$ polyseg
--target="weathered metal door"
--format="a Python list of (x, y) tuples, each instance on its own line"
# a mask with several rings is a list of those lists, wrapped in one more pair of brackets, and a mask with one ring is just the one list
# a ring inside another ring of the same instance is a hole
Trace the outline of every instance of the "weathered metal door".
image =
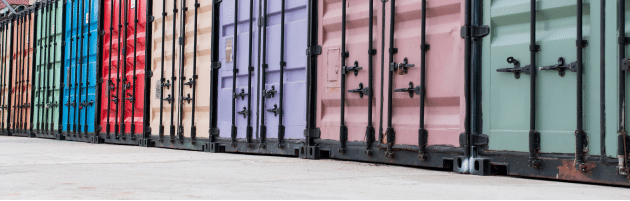
[(37, 12), (37, 30), (41, 30), (36, 33), (36, 50), (35, 85), (34, 118), (33, 122), (36, 135), (40, 137), (55, 137), (55, 133), (61, 131), (61, 115), (63, 98), (61, 94), (61, 90), (63, 81), (62, 70), (62, 41), (64, 8), (63, 1), (55, 0), (53, 1), (46, 1), (39, 4)]
[(28, 136), (30, 133), (32, 90), (32, 76), (33, 54), (34, 42), (33, 31), (35, 20), (30, 10), (28, 9), (16, 14), (13, 26), (15, 26), (13, 33), (14, 35), (13, 40), (14, 44), (12, 54), (13, 58), (12, 65), (13, 76), (10, 80), (12, 83), (11, 98), (12, 100), (10, 106), (12, 109), (11, 115), (9, 118), (9, 128), (13, 135)]
[(82, 141), (91, 140), (90, 134), (95, 132), (95, 119), (97, 119), (96, 87), (97, 81), (96, 77), (98, 47), (98, 23), (100, 18), (99, 13), (99, 2), (96, 0), (71, 0), (66, 3), (65, 42), (66, 46), (64, 56), (64, 92), (63, 126), (63, 131), (67, 133), (70, 140), (80, 140)]
[(106, 134), (104, 142), (130, 144), (137, 144), (137, 140), (142, 132), (144, 107), (145, 47), (146, 19), (146, 0), (107, 0), (103, 2), (104, 20), (103, 29), (105, 33), (103, 37), (103, 56), (101, 61), (103, 66), (101, 73), (103, 82), (101, 86), (100, 102), (101, 108), (99, 120), (105, 129), (99, 132)]
[(10, 109), (9, 99), (10, 101), (10, 95), (11, 63), (11, 54), (13, 42), (12, 41), (12, 36), (13, 24), (10, 20), (5, 20), (0, 23), (0, 40), (3, 42), (0, 46), (0, 118), (1, 116), (0, 129), (1, 129), (0, 133), (5, 135), (10, 133), (8, 131)]

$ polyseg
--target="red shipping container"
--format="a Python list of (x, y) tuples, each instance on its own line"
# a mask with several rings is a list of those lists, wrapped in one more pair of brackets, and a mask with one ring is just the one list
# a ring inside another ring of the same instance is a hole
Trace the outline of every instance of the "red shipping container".
[[(142, 133), (144, 107), (145, 47), (146, 21), (146, 0), (106, 0), (103, 4), (104, 26), (102, 72), (103, 80), (101, 98), (101, 124), (103, 128), (100, 132), (113, 137), (106, 137), (105, 142), (129, 144), (136, 144)], [(129, 24), (121, 29), (120, 24)], [(122, 48), (125, 44), (127, 48)]]

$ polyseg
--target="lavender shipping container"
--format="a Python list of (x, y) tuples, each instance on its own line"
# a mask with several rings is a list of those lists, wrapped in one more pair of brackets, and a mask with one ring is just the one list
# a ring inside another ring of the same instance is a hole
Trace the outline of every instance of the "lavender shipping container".
[[(398, 0), (387, 1), (344, 0), (340, 1), (318, 1), (318, 44), (322, 44), (322, 52), (317, 59), (318, 77), (316, 122), (322, 134), (307, 150), (318, 152), (309, 157), (328, 157), (341, 159), (443, 168), (452, 168), (454, 162), (461, 161), (465, 153), (463, 146), (460, 142), (460, 134), (464, 132), (464, 124), (466, 105), (464, 93), (464, 52), (465, 42), (459, 33), (464, 24), (465, 4), (463, 0)], [(460, 171), (456, 166), (455, 171)]]
[[(220, 17), (219, 25), (218, 59), (212, 60), (220, 63), (220, 68), (214, 76), (215, 100), (217, 105), (216, 118), (211, 113), (211, 121), (217, 121), (211, 127), (211, 141), (208, 145), (207, 151), (218, 152), (239, 152), (286, 155), (296, 156), (304, 138), (303, 132), (306, 125), (306, 92), (307, 71), (306, 64), (307, 58), (303, 51), (307, 48), (308, 20), (307, 0), (226, 0), (218, 4), (220, 13), (214, 17)], [(217, 62), (214, 66), (219, 67)]]

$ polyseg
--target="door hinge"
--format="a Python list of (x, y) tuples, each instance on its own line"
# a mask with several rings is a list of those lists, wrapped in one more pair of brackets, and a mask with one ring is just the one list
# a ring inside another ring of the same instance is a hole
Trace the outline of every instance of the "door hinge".
[(222, 1), (223, 0), (213, 0), (213, 4), (220, 4)]
[(461, 133), (459, 138), (460, 144), (461, 145), (483, 146), (488, 145), (488, 143), (489, 139), (487, 135), (483, 134), (472, 134), (471, 136), (472, 140), (472, 144), (469, 144), (468, 139), (467, 141), (466, 133)]
[(213, 62), (211, 63), (212, 69), (220, 69), (221, 67), (221, 62)]
[(146, 76), (148, 77), (146, 78), (151, 78), (153, 75), (153, 71), (147, 71)]
[(319, 45), (315, 45), (317, 46), (312, 46), (307, 48), (306, 53), (306, 55), (321, 55), (322, 51), (322, 47)]
[(475, 38), (482, 38), (490, 34), (490, 27), (486, 25), (484, 26), (462, 26), (461, 29), (461, 37), (464, 38), (470, 37)]

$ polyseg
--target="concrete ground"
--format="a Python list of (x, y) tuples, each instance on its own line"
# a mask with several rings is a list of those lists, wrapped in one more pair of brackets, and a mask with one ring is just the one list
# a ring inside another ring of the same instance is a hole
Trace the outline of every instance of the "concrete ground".
[(15, 137), (0, 137), (0, 199), (630, 199), (630, 190), (626, 188), (507, 177), (484, 177), (407, 167), (332, 160), (305, 160), (296, 158), (230, 154), (213, 154), (200, 152), (128, 146), (104, 145)]

